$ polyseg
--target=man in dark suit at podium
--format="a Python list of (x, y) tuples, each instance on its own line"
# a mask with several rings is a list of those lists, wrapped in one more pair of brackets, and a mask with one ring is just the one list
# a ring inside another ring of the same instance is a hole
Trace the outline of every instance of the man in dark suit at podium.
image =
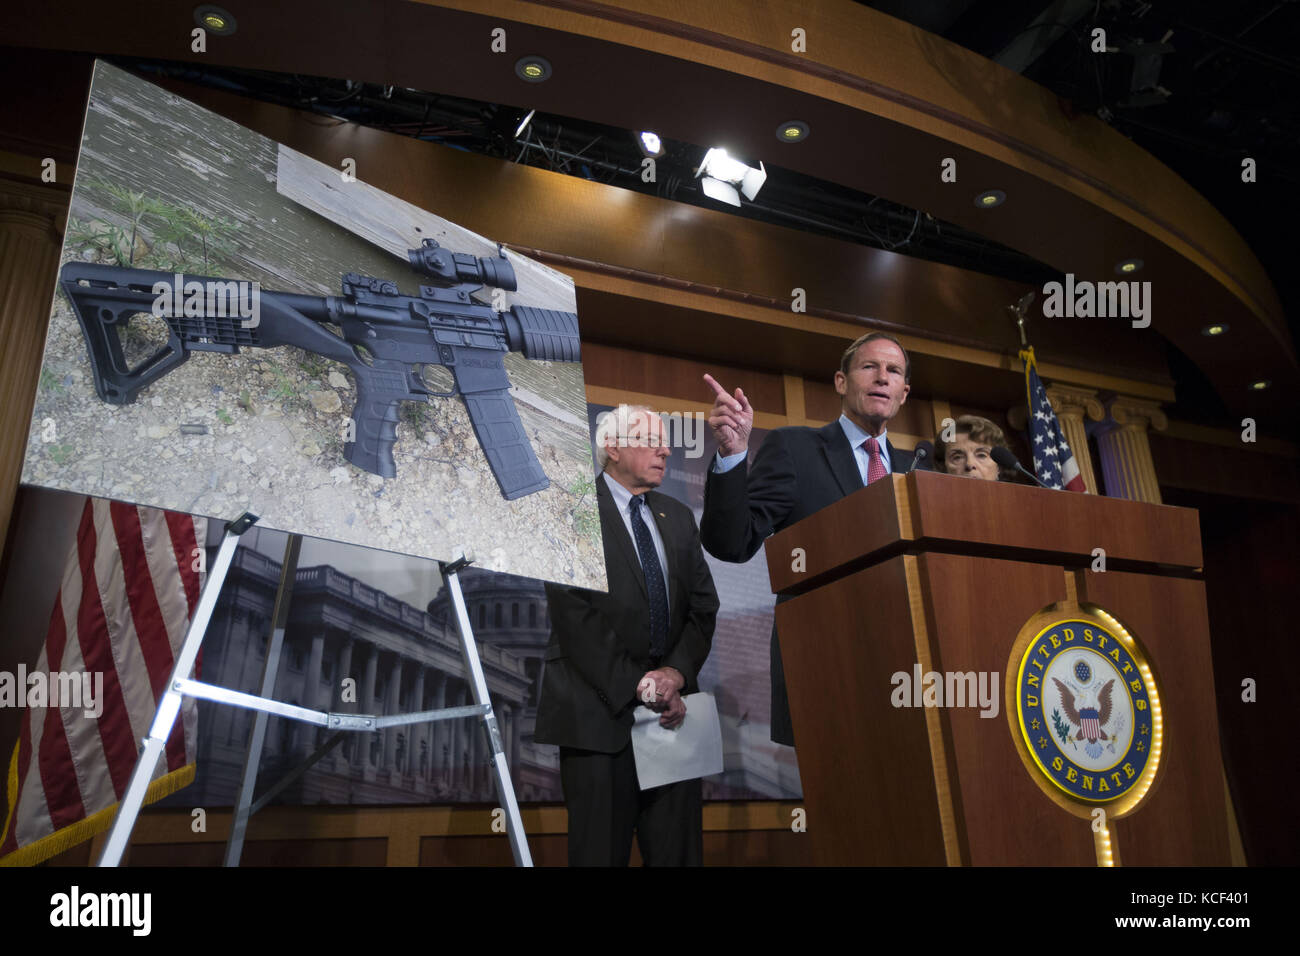
[(650, 867), (702, 864), (702, 785), (698, 778), (641, 791), (630, 741), (634, 710), (643, 703), (659, 713), (662, 726), (676, 727), (687, 717), (682, 695), (698, 691), (697, 678), (710, 649), (719, 603), (691, 510), (673, 498), (652, 490), (662, 483), (669, 452), (660, 418), (648, 409), (622, 406), (603, 417), (596, 431), (597, 459), (604, 472), (595, 480), (609, 587), (608, 594), (546, 584), (551, 626), (534, 740), (559, 745), (561, 778), (568, 814), (569, 865), (627, 866), (634, 829), (644, 862)]
[[(912, 465), (913, 453), (894, 448), (887, 437), (887, 425), (905, 401), (910, 388), (910, 360), (899, 342), (890, 334), (875, 332), (858, 337), (844, 352), (833, 382), (841, 398), (841, 417), (822, 428), (790, 426), (770, 431), (749, 467), (746, 462), (753, 411), (741, 388), (731, 395), (710, 376), (704, 376), (716, 395), (709, 421), (719, 447), (706, 481), (701, 537), (705, 549), (719, 559), (735, 562), (749, 561), (767, 537), (891, 472), (906, 473)], [(793, 746), (795, 742), (775, 626), (771, 644), (772, 741)]]

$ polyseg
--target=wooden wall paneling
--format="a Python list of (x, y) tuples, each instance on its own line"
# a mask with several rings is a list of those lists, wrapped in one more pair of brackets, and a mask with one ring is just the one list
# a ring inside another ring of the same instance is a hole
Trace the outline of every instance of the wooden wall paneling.
[(595, 385), (643, 393), (675, 397), (711, 408), (714, 394), (702, 377), (707, 372), (732, 392), (738, 387), (743, 389), (755, 410), (783, 416), (787, 414), (784, 378), (778, 374), (742, 368), (723, 366), (700, 360), (613, 346), (587, 341), (584, 334), (582, 353), (584, 378), (588, 386)]

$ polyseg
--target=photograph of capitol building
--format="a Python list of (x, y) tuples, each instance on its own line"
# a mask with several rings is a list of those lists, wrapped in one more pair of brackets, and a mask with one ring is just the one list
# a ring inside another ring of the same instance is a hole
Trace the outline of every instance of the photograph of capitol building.
[[(401, 714), (473, 704), (447, 593), (438, 583), (436, 563), (390, 554), (387, 563), (376, 565), (376, 551), (308, 538), (295, 578), (291, 608), (272, 698), (323, 712)], [(274, 798), (274, 803), (294, 805), (485, 803), (497, 800), (485, 734), (478, 722), (465, 718), (383, 729), (373, 734), (347, 732)], [(725, 599), (700, 685), (716, 696), (722, 725), (726, 770), (704, 782), (710, 799), (799, 796), (798, 768), (769, 741), (768, 680), (753, 663), (764, 655), (771, 627), (772, 599), (761, 558), (740, 566), (707, 559)], [(562, 801), (557, 747), (533, 741), (550, 620), (542, 581), (468, 567), (459, 576), (518, 800), (524, 804)], [(237, 552), (204, 643), (200, 679), (220, 686), (253, 694), (261, 684), (287, 535), (259, 528)], [(253, 711), (199, 700), (197, 773), (193, 785), (159, 802), (160, 807), (234, 806), (253, 721)], [(331, 731), (273, 715), (269, 720), (254, 798), (294, 772), (332, 740)], [(702, 508), (702, 459), (687, 459), (685, 448), (674, 448), (666, 486), (699, 513)], [(221, 533), (215, 524), (208, 541), (208, 561), (214, 560)], [(592, 405), (592, 419), (604, 408)]]
[[(473, 704), (445, 592), (441, 590), (427, 613), (330, 565), (300, 566), (273, 698), (320, 711), (396, 714)], [(487, 741), (479, 723), (464, 718), (388, 729), (372, 734), (348, 733), (276, 799), (281, 803), (316, 804), (482, 802), (496, 799), (487, 763)], [(560, 800), (557, 749), (532, 744), (542, 655), (550, 626), (541, 582), (470, 568), (461, 577), (519, 800)], [(252, 692), (261, 680), (281, 564), (274, 554), (284, 535), (263, 533), (261, 548), (239, 550), (203, 649), (202, 678), (219, 685)], [(187, 805), (228, 806), (235, 800), (254, 712), (205, 702), (200, 704), (198, 772), (194, 786), (171, 798)], [(272, 716), (258, 773), (259, 795), (297, 766), (331, 738), (327, 730)], [(355, 692), (345, 694), (344, 680), (352, 676)], [(321, 542), (329, 549), (356, 550)], [(437, 566), (422, 561), (433, 575)]]

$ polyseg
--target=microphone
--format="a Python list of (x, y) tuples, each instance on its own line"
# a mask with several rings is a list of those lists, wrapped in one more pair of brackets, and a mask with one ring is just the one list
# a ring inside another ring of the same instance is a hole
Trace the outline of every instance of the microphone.
[(992, 449), (991, 456), (1000, 467), (1016, 470), (1026, 475), (1042, 488), (1049, 488), (1036, 475), (1026, 469), (1009, 449), (1000, 446)]
[[(927, 440), (923, 440), (916, 445), (914, 452), (914, 460), (907, 473), (910, 474), (924, 463), (932, 461), (934, 451), (934, 447), (933, 443)], [(932, 464), (927, 464), (925, 470), (933, 470)]]

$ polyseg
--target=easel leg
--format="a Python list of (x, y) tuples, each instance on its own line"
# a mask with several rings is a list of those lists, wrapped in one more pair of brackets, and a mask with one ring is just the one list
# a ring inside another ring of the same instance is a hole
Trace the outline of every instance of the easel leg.
[(163, 695), (127, 788), (120, 802), (108, 840), (98, 865), (102, 867), (116, 867), (120, 862), (145, 797), (155, 767), (181, 708), (183, 697), (177, 687), (178, 682), (187, 678), (192, 671), (207, 628), (230, 567), (240, 536), (257, 520), (256, 516), (245, 513), (229, 525), (195, 611), (166, 690)]
[(475, 703), (486, 708), (483, 718), (489, 742), (498, 795), (507, 818), (507, 830), (516, 866), (529, 866), (533, 865), (498, 728), (469, 620), (457, 573), (467, 562), (457, 562), (442, 566), (443, 577), (450, 594), (467, 675), (472, 688)]
[[(261, 757), (263, 752), (269, 715), (261, 710), (255, 711), (229, 838), (223, 864), (227, 867), (237, 867), (240, 860)], [(273, 698), (275, 685), (302, 541), (301, 535), (295, 533), (288, 535), (273, 615), (273, 627), (267, 649), (259, 695), (264, 698)]]

